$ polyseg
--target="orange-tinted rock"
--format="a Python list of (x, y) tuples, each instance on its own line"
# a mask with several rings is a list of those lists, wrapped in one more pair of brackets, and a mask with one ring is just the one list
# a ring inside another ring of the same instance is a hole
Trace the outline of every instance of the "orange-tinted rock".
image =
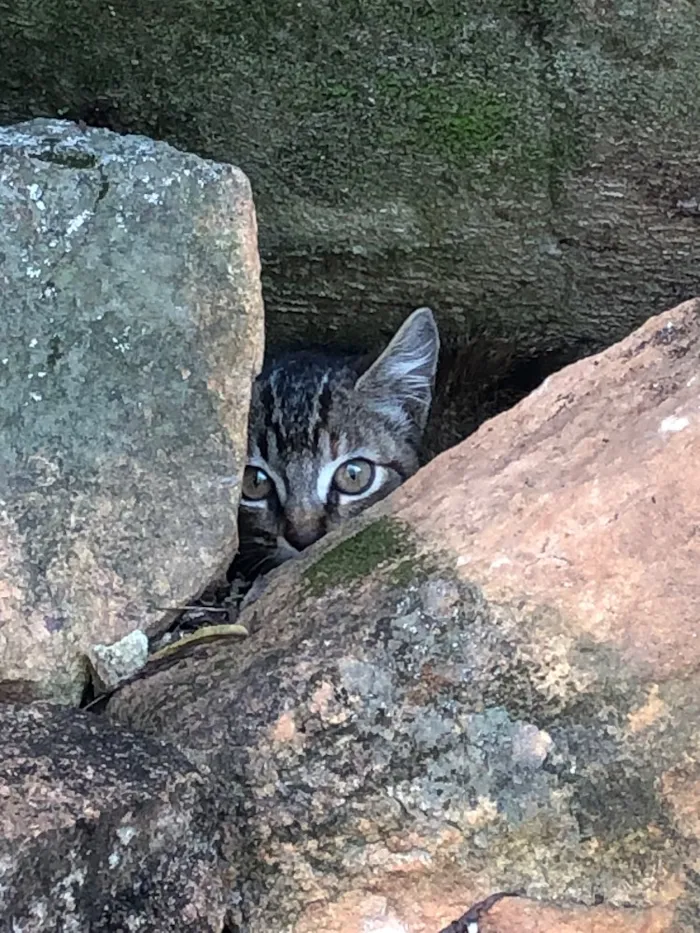
[(255, 933), (282, 926), (300, 933), (436, 933), (494, 890), (518, 891), (530, 898), (502, 901), (484, 919), (484, 933), (685, 931), (700, 914), (700, 829), (695, 815), (700, 773), (700, 586), (700, 303), (693, 301), (651, 321), (624, 342), (553, 377), (531, 397), (434, 462), (344, 534), (329, 536), (303, 560), (272, 575), (267, 591), (242, 616), (253, 636), (233, 645), (202, 647), (118, 692), (107, 709), (110, 717), (168, 738), (219, 776), (245, 843), (226, 849), (239, 880), (229, 919)]
[[(433, 888), (424, 884), (416, 888), (408, 884), (403, 892), (394, 891), (391, 896), (377, 894), (347, 895), (330, 904), (311, 905), (303, 914), (295, 926), (294, 933), (381, 933), (437, 933), (448, 928), (462, 913), (465, 903), (464, 892), (443, 890), (438, 879)], [(664, 907), (641, 909), (605, 907), (557, 907), (520, 897), (502, 899), (478, 917), (478, 933), (687, 933), (693, 929), (674, 916), (674, 910)], [(464, 933), (476, 933), (475, 929), (469, 930), (465, 927)], [(452, 920), (447, 921), (452, 903)]]
[(604, 907), (582, 908), (556, 908), (521, 899), (510, 900), (495, 905), (479, 924), (479, 933), (682, 933), (683, 928), (673, 916), (673, 911), (663, 908), (651, 908), (644, 910)]
[(565, 614), (569, 632), (617, 645), (625, 658), (654, 680), (695, 668), (700, 658), (700, 420), (700, 301), (695, 300), (651, 320), (625, 340), (600, 355), (579, 362), (554, 375), (515, 408), (489, 422), (464, 443), (437, 458), (392, 498), (393, 513), (414, 529), (423, 547), (447, 550), (464, 578), (480, 583), (489, 599), (526, 601), (532, 607), (545, 605)]

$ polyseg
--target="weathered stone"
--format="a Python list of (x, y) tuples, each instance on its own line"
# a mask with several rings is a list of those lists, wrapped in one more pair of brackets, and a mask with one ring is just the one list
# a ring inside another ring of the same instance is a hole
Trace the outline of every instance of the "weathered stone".
[(700, 192), (696, 152), (700, 146), (700, 26), (695, 3), (676, 0), (627, 3), (581, 0), (365, 0), (361, 3), (301, 0), (224, 0), (141, 5), (136, 19), (132, 5), (73, 0), (67, 16), (65, 0), (15, 0), (5, 5), (0, 40), (0, 123), (58, 112), (121, 131), (142, 133), (242, 167), (252, 180), (260, 219), (267, 310), (272, 337), (385, 343), (409, 310), (425, 303), (435, 308), (447, 346), (482, 332), (511, 346), (519, 359), (557, 352), (580, 355), (618, 340), (647, 316), (700, 292)]
[(557, 373), (513, 410), (489, 422), (466, 443), (438, 458), (393, 500), (395, 515), (418, 532), (422, 547), (446, 549), (453, 556), (463, 576), (481, 585), (490, 600), (526, 599), (531, 609), (543, 604), (564, 615), (570, 634), (614, 645), (627, 662), (653, 680), (694, 670), (700, 658), (698, 563), (700, 559), (700, 471), (693, 467), (700, 457), (700, 301), (693, 300), (651, 320), (630, 337), (608, 351)]
[(129, 930), (220, 932), (224, 909), (224, 891), (219, 872), (216, 807), (206, 781), (181, 755), (164, 743), (113, 727), (91, 715), (42, 703), (29, 707), (1, 704), (0, 709), (0, 925), (2, 931), (124, 933)]
[(87, 656), (92, 668), (93, 676), (93, 686), (101, 693), (113, 689), (122, 681), (134, 675), (143, 668), (147, 661), (149, 652), (149, 641), (145, 633), (137, 629), (111, 645), (92, 645), (88, 651)]
[(479, 924), (479, 933), (667, 933), (691, 933), (692, 927), (674, 919), (671, 911), (665, 908), (653, 908), (638, 910), (626, 908), (592, 907), (557, 908), (519, 899), (499, 902)]
[(650, 322), (622, 343), (559, 373), (513, 410), (488, 423), (458, 448), (440, 457), (354, 525), (352, 537), (330, 534), (302, 560), (275, 572), (265, 593), (239, 617), (254, 633), (249, 640), (232, 646), (204, 648), (117, 692), (107, 709), (111, 718), (170, 738), (190, 757), (226, 779), (229, 822), (241, 829), (242, 844), (225, 852), (240, 877), (229, 918), (251, 933), (272, 929), (435, 933), (493, 890), (520, 891), (540, 905), (512, 899), (495, 907), (486, 931), (688, 931), (699, 914), (700, 809), (700, 590), (696, 584), (700, 555), (700, 302), (689, 302)]
[[(453, 933), (445, 919), (449, 904), (454, 903), (453, 916), (461, 918), (468, 895), (463, 886), (457, 886), (450, 879), (432, 878), (417, 889), (411, 886), (404, 892), (401, 878), (393, 886), (390, 897), (373, 894), (344, 896), (332, 905), (317, 904), (308, 909), (305, 916), (294, 928), (295, 933), (383, 933), (437, 933), (444, 930)], [(478, 917), (478, 933), (669, 933), (691, 933), (693, 928), (673, 921), (672, 910), (665, 908), (640, 909), (601, 907), (556, 907), (519, 897), (501, 900)], [(464, 926), (458, 933), (477, 933), (473, 924), (470, 929)], [(410, 924), (403, 923), (400, 917), (410, 917)]]
[(86, 678), (85, 651), (92, 643), (111, 643), (137, 628), (151, 634), (171, 608), (196, 595), (235, 554), (238, 481), (244, 463), (249, 390), (262, 350), (262, 313), (254, 211), (248, 181), (237, 168), (205, 161), (143, 138), (123, 137), (62, 122), (38, 121), (0, 131), (0, 681), (23, 682), (27, 692), (70, 702), (79, 698)]

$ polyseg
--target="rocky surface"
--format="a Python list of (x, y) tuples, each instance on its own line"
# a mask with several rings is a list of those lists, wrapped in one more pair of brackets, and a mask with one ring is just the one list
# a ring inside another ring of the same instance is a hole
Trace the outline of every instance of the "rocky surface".
[(653, 679), (692, 670), (700, 659), (697, 574), (700, 546), (697, 521), (700, 508), (700, 473), (691, 466), (700, 453), (700, 303), (696, 299), (653, 319), (615, 348), (559, 372), (510, 412), (487, 423), (470, 441), (441, 457), (394, 498), (396, 516), (420, 532), (421, 547), (447, 550), (463, 576), (482, 585), (490, 600), (526, 599), (529, 607), (548, 605), (563, 616), (573, 634), (612, 644), (633, 667)]
[(236, 645), (201, 647), (116, 693), (106, 710), (110, 719), (168, 737), (192, 760), (225, 778), (226, 822), (239, 829), (243, 841), (223, 848), (240, 879), (229, 903), (229, 921), (252, 933), (270, 929), (434, 933), (464, 913), (471, 903), (502, 889), (528, 896), (501, 901), (482, 921), (488, 933), (612, 930), (681, 933), (698, 928), (700, 859), (699, 636), (700, 486), (700, 303), (695, 300), (650, 321), (625, 341), (552, 377), (537, 392), (434, 462), (343, 534), (328, 535), (305, 559), (274, 573), (266, 592), (239, 617), (254, 634)]
[[(665, 933), (670, 930), (682, 933), (683, 924), (675, 924), (671, 911), (665, 908), (652, 908), (637, 910), (626, 908), (594, 907), (572, 907), (568, 908), (544, 907), (531, 901), (519, 899), (500, 902), (479, 922), (479, 933)], [(686, 930), (692, 930), (693, 926), (687, 926)]]
[(0, 39), (0, 122), (61, 113), (123, 132), (144, 133), (198, 153), (239, 164), (253, 181), (259, 218), (270, 331), (275, 337), (384, 344), (410, 310), (424, 303), (436, 309), (445, 345), (463, 344), (474, 332), (513, 346), (517, 359), (546, 359), (553, 352), (575, 355), (608, 345), (657, 312), (700, 292), (700, 192), (696, 153), (700, 144), (700, 25), (696, 4), (679, 0), (628, 3), (576, 0), (366, 0), (362, 3), (288, 0), (282, 2), (218, 0), (215, 10), (203, 0), (132, 6), (75, 0), (67, 17), (65, 0), (14, 0), (5, 10)]
[[(465, 892), (449, 884), (442, 886), (432, 880), (422, 886), (423, 899), (417, 911), (415, 903), (407, 903), (407, 915), (396, 908), (401, 902), (401, 885), (397, 884), (391, 898), (378, 894), (349, 895), (342, 898), (336, 904), (309, 912), (308, 919), (294, 926), (295, 933), (312, 933), (321, 929), (325, 933), (443, 933), (681, 933), (694, 927), (673, 926), (672, 911), (666, 908), (639, 909), (603, 906), (593, 907), (544, 905), (534, 900), (521, 897), (507, 898), (491, 906), (484, 904), (485, 910), (472, 910), (446, 927), (441, 926), (447, 905), (452, 899), (456, 915), (463, 910)], [(412, 916), (408, 923), (402, 922), (399, 916)]]
[(0, 929), (9, 933), (55, 933), (61, 931), (108, 933), (143, 930), (167, 933), (221, 931), (224, 903), (217, 850), (218, 826), (216, 806), (207, 783), (183, 757), (160, 742), (118, 729), (85, 713), (41, 703), (28, 707), (0, 703)]
[(138, 628), (152, 634), (169, 608), (195, 596), (235, 554), (238, 481), (244, 463), (249, 390), (262, 353), (262, 312), (254, 210), (247, 178), (235, 167), (208, 162), (144, 138), (118, 136), (102, 130), (82, 130), (67, 122), (38, 121), (0, 130), (0, 682), (14, 682), (16, 691), (76, 702), (86, 679), (85, 650), (93, 643), (110, 643)]

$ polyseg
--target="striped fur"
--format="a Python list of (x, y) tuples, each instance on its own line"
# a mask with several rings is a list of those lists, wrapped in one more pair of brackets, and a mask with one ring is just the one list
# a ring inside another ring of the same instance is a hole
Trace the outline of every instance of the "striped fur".
[[(239, 571), (252, 578), (293, 557), (332, 528), (381, 499), (418, 469), (418, 451), (431, 403), (439, 346), (437, 329), (430, 309), (420, 308), (407, 319), (380, 357), (363, 372), (357, 359), (309, 351), (294, 353), (268, 364), (254, 385), (249, 424), (249, 469), (262, 470), (270, 480), (270, 495), (256, 501), (242, 497), (239, 516), (240, 555), (237, 564)], [(373, 479), (368, 489), (353, 495), (339, 491), (336, 470), (359, 458), (373, 464)]]

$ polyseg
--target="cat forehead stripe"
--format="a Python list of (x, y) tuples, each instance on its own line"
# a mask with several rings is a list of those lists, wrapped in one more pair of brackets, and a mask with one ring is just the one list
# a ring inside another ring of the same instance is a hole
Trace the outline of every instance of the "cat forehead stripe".
[(326, 426), (332, 402), (332, 392), (330, 386), (330, 372), (325, 372), (319, 386), (319, 391), (316, 398), (315, 415), (312, 431), (312, 445), (315, 447), (319, 445), (322, 429)]

